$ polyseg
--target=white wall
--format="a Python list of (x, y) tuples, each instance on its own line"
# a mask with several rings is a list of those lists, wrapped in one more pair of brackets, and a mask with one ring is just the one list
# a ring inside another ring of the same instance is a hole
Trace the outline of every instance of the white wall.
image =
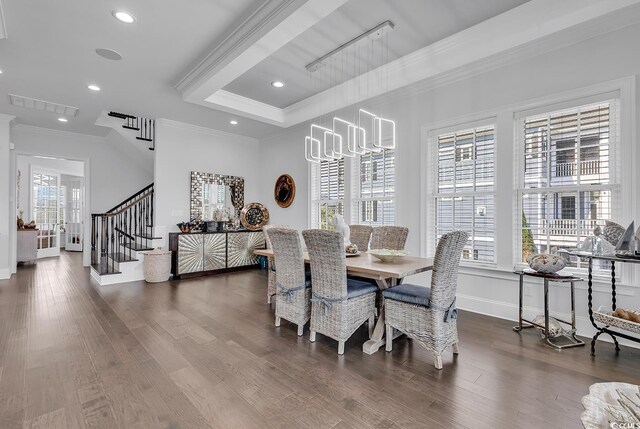
[[(0, 115), (0, 201), (4, 203), (0, 205), (0, 279), (9, 278), (12, 272), (11, 265), (11, 255), (10, 248), (15, 239), (16, 219), (14, 215), (14, 211), (11, 207), (11, 201), (12, 194), (11, 189), (12, 165), (10, 161), (10, 123), (13, 118), (12, 116)], [(8, 201), (10, 204), (3, 204)]]
[[(89, 264), (91, 221), (89, 213), (104, 212), (136, 192), (153, 182), (152, 167), (138, 162), (127, 154), (123, 147), (114, 145), (122, 138), (113, 131), (105, 138), (22, 125), (16, 125), (11, 130), (11, 141), (15, 144), (15, 155), (40, 155), (73, 160), (81, 160), (85, 162), (85, 180), (87, 212), (85, 219), (85, 237), (83, 261), (85, 265)], [(15, 176), (11, 175), (11, 186), (15, 186)], [(15, 210), (14, 205), (11, 209), (12, 216)]]
[(259, 201), (260, 177), (259, 142), (255, 139), (159, 118), (156, 122), (155, 178), (155, 213), (156, 235), (167, 239), (167, 232), (178, 232), (177, 223), (190, 220), (190, 172), (196, 171), (244, 177), (245, 185), (245, 203)]
[[(514, 204), (513, 165), (514, 141), (513, 114), (519, 106), (527, 106), (532, 100), (631, 76), (640, 74), (640, 57), (637, 53), (637, 42), (640, 38), (640, 25), (635, 25), (573, 45), (436, 88), (426, 81), (369, 103), (371, 109), (384, 109), (388, 116), (396, 120), (397, 138), (397, 224), (410, 227), (407, 249), (413, 254), (422, 253), (421, 238), (425, 230), (426, 220), (421, 213), (423, 161), (424, 130), (459, 124), (464, 120), (497, 117), (497, 163), (498, 175), (497, 218), (498, 266), (493, 270), (467, 270), (460, 276), (458, 306), (463, 308), (511, 319), (517, 318), (517, 277), (511, 273), (513, 266), (513, 210)], [(261, 140), (260, 151), (261, 180), (260, 195), (270, 210), (272, 223), (288, 224), (300, 228), (307, 227), (308, 211), (308, 166), (304, 158), (304, 137), (308, 129), (307, 123)], [(627, 178), (631, 183), (629, 210), (619, 222), (625, 224), (636, 214), (636, 221), (640, 221), (638, 174), (640, 163), (634, 131), (622, 142), (627, 157), (632, 157), (634, 167)], [(292, 174), (297, 184), (297, 199), (289, 209), (279, 209), (273, 201), (272, 192), (276, 177), (283, 173)], [(620, 285), (618, 306), (640, 308), (637, 280), (635, 285)], [(580, 333), (591, 335), (592, 329), (587, 319), (586, 288), (581, 285), (577, 298)], [(568, 289), (559, 286), (552, 291), (552, 308), (568, 314)], [(610, 304), (608, 283), (596, 284), (595, 305)], [(541, 306), (540, 282), (531, 282), (534, 297), (526, 298), (536, 313)], [(637, 123), (637, 102), (627, 110)], [(426, 284), (428, 276), (418, 276), (408, 280)], [(640, 99), (634, 91), (631, 98)]]

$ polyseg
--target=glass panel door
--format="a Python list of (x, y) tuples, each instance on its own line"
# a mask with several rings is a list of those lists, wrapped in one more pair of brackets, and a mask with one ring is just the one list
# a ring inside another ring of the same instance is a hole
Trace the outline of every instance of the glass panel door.
[(60, 252), (60, 245), (59, 240), (60, 236), (59, 225), (59, 200), (60, 196), (59, 189), (60, 179), (59, 174), (47, 172), (39, 170), (33, 170), (32, 175), (32, 212), (35, 219), (38, 230), (38, 258), (58, 256)]
[(66, 196), (65, 225), (65, 250), (70, 251), (82, 251), (83, 225), (82, 219), (83, 207), (83, 179), (79, 178), (77, 179), (65, 181), (66, 185)]

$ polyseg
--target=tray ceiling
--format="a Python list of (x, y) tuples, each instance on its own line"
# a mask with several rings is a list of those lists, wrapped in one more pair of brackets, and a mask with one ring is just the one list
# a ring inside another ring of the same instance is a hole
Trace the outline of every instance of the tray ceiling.
[[(351, 61), (349, 49), (346, 59), (338, 54), (334, 59), (337, 64), (338, 76), (324, 76), (322, 69), (313, 74), (304, 69), (306, 65), (358, 35), (387, 20), (391, 20), (396, 27), (388, 36), (388, 52), (380, 52), (381, 43), (376, 43), (371, 63), (379, 63), (384, 53), (385, 60), (392, 61), (525, 3), (528, 0), (425, 0), (417, 1), (395, 0), (351, 0), (267, 58), (224, 87), (224, 90), (280, 108), (284, 108), (309, 97), (330, 85), (329, 81), (322, 85), (312, 80), (320, 77), (329, 78), (331, 83), (339, 83), (354, 74), (351, 64), (344, 66), (345, 70), (340, 70), (343, 59)], [(286, 83), (285, 89), (276, 90), (269, 84), (277, 79)], [(364, 49), (362, 56), (368, 54)]]

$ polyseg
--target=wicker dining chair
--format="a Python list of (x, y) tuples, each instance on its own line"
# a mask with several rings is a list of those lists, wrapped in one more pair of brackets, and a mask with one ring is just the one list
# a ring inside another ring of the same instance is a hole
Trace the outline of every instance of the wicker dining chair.
[(347, 339), (365, 322), (369, 321), (369, 335), (371, 336), (374, 323), (375, 308), (376, 286), (370, 283), (352, 279), (347, 279), (345, 253), (342, 233), (318, 229), (303, 231), (303, 235), (309, 254), (311, 270), (312, 287), (310, 337), (310, 341), (314, 342), (318, 333), (325, 335), (338, 341), (338, 354), (344, 354), (344, 346)]
[(451, 346), (454, 354), (458, 354), (457, 314), (455, 304), (459, 263), (463, 249), (467, 242), (468, 234), (462, 231), (453, 231), (442, 236), (438, 243), (434, 260), (431, 282), (431, 288), (408, 284), (403, 284), (383, 291), (385, 307), (386, 340), (386, 351), (392, 351), (392, 344), (393, 328), (397, 329), (416, 341), (434, 354), (436, 369), (442, 369), (442, 361), (441, 354), (447, 347)]
[(374, 227), (372, 231), (370, 247), (372, 249), (381, 249), (404, 250), (409, 230), (405, 227), (393, 226), (382, 226), (378, 227)]
[(356, 224), (352, 225), (349, 225), (350, 233), (350, 242), (356, 245), (359, 251), (367, 251), (369, 247), (369, 244), (372, 232), (372, 227), (368, 225), (363, 225)]
[[(271, 305), (272, 297), (277, 293), (276, 286), (276, 266), (273, 257), (269, 257), (267, 260), (268, 277), (267, 298), (267, 303)], [(263, 225), (263, 231), (265, 236), (266, 246), (267, 249), (272, 249), (271, 242), (267, 233), (269, 229), (274, 227), (277, 225)]]
[(280, 320), (284, 319), (298, 325), (298, 336), (302, 336), (304, 327), (310, 318), (311, 281), (305, 274), (305, 268), (303, 252), (300, 237), (297, 230), (283, 227), (272, 227), (266, 231), (273, 247), (274, 257), (277, 267), (277, 286), (275, 316), (275, 326), (280, 326)]

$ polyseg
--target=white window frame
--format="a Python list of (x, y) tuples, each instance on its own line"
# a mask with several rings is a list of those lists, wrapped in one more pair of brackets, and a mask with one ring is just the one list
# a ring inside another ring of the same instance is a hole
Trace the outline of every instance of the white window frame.
[[(394, 160), (394, 183), (393, 196), (387, 196), (387, 191), (384, 192), (385, 196), (381, 197), (368, 197), (364, 198), (361, 196), (360, 169), (362, 160), (362, 156), (358, 155), (352, 158), (350, 164), (350, 175), (351, 205), (350, 218), (352, 224), (360, 224), (360, 202), (375, 202), (380, 201), (391, 202), (393, 209), (394, 223), (382, 223), (385, 226), (395, 225), (396, 213), (397, 174), (397, 149), (385, 149), (384, 152), (389, 151), (393, 152)], [(373, 222), (364, 222), (365, 225), (369, 225)]]
[(350, 163), (343, 159), (344, 165), (344, 199), (320, 199), (320, 164), (308, 162), (309, 166), (308, 170), (309, 174), (309, 226), (312, 228), (320, 228), (320, 208), (322, 204), (329, 204), (333, 205), (342, 203), (343, 207), (343, 215), (344, 219), (349, 219), (348, 215), (349, 205), (348, 203), (349, 199), (349, 188), (348, 184), (349, 174), (348, 170)]
[[(494, 278), (512, 279), (514, 266), (514, 233), (519, 227), (521, 218), (517, 219), (518, 211), (517, 206), (518, 166), (513, 164), (517, 156), (516, 151), (514, 118), (519, 114), (537, 111), (541, 113), (551, 105), (559, 109), (571, 107), (566, 103), (595, 95), (616, 92), (620, 93), (620, 131), (621, 151), (619, 155), (622, 176), (620, 214), (619, 223), (625, 226), (640, 212), (640, 177), (640, 148), (637, 143), (636, 132), (636, 76), (632, 75), (547, 95), (497, 106), (490, 109), (466, 113), (456, 118), (424, 123), (421, 127), (420, 168), (420, 254), (425, 257), (434, 255), (431, 248), (433, 241), (433, 217), (429, 192), (433, 178), (431, 174), (430, 131), (449, 128), (453, 125), (471, 123), (475, 121), (484, 122), (489, 118), (496, 118), (496, 178), (497, 191), (496, 198), (496, 224), (500, 226), (496, 229), (497, 263), (496, 267), (461, 264), (461, 272)], [(640, 277), (640, 264), (617, 264), (616, 271), (620, 276), (618, 283), (620, 293), (634, 287)], [(593, 277), (603, 291), (609, 291), (610, 274), (604, 277)], [(404, 200), (406, 194), (401, 187), (397, 193), (397, 201)]]
[[(513, 221), (514, 233), (513, 260), (515, 269), (522, 269), (528, 267), (526, 263), (520, 260), (522, 253), (522, 218), (523, 204), (521, 194), (526, 193), (552, 193), (551, 187), (530, 189), (524, 187), (524, 144), (522, 130), (526, 118), (538, 115), (549, 115), (566, 110), (570, 110), (600, 103), (611, 101), (614, 106), (617, 122), (617, 127), (615, 131), (615, 141), (611, 141), (614, 133), (610, 130), (609, 153), (609, 184), (601, 185), (588, 185), (560, 186), (554, 189), (578, 193), (584, 191), (612, 190), (611, 220), (618, 223), (628, 208), (623, 207), (624, 193), (623, 187), (625, 167), (622, 162), (623, 152), (623, 111), (624, 105), (621, 88), (620, 90), (607, 91), (564, 101), (540, 105), (530, 109), (514, 112), (514, 140), (515, 144), (514, 157), (515, 208)], [(587, 268), (568, 267), (566, 271), (583, 276), (587, 274)], [(610, 270), (593, 270), (593, 276), (605, 278), (610, 277)], [(586, 266), (586, 261), (582, 261), (582, 265)], [(620, 267), (617, 272), (620, 276)], [(624, 275), (627, 280), (629, 275)]]
[[(424, 207), (427, 227), (426, 232), (426, 244), (423, 248), (427, 255), (434, 255), (437, 243), (435, 201), (440, 194), (437, 189), (438, 181), (438, 137), (444, 134), (461, 132), (467, 130), (493, 126), (494, 132), (494, 161), (495, 163), (498, 144), (498, 124), (496, 115), (482, 119), (460, 122), (450, 125), (432, 129), (427, 132), (426, 155), (426, 173), (423, 181), (426, 185), (426, 195)], [(494, 239), (494, 260), (490, 262), (465, 259), (461, 259), (461, 265), (465, 266), (494, 269), (497, 267), (498, 255), (498, 246)], [(498, 170), (494, 168), (494, 187), (492, 191), (473, 191), (454, 194), (460, 197), (482, 195), (492, 195), (494, 199), (494, 211), (497, 204), (497, 176)], [(493, 229), (496, 230), (496, 216), (493, 220)]]

